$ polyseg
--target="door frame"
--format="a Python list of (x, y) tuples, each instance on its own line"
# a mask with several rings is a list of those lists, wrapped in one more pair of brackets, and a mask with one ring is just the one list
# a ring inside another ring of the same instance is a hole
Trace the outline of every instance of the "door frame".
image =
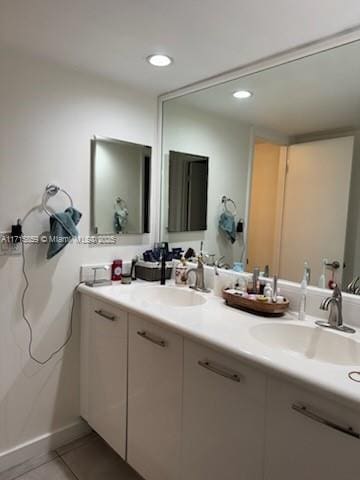
[(253, 176), (253, 166), (255, 154), (255, 145), (258, 138), (266, 141), (271, 144), (280, 146), (280, 170), (278, 178), (278, 192), (276, 204), (276, 220), (274, 240), (273, 259), (273, 270), (279, 273), (282, 232), (285, 190), (286, 182), (287, 160), (288, 148), (290, 145), (290, 139), (286, 136), (281, 136), (268, 130), (252, 128), (251, 135), (251, 144), (249, 150), (249, 161), (247, 191), (245, 213), (245, 226), (244, 233), (245, 245), (244, 254), (245, 272), (248, 261), (248, 257), (249, 231), (247, 227), (249, 220), (251, 205), (252, 184)]

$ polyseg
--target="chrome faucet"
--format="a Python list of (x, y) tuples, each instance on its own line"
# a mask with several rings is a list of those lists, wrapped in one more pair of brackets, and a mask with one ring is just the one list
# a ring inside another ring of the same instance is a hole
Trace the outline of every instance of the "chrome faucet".
[(192, 268), (187, 271), (185, 275), (186, 281), (188, 280), (188, 277), (191, 272), (194, 272), (196, 276), (195, 283), (195, 285), (189, 287), (197, 291), (204, 292), (209, 292), (210, 290), (205, 287), (204, 268), (204, 260), (202, 255), (198, 255), (198, 263), (196, 268)]
[(329, 328), (347, 333), (355, 333), (354, 329), (346, 326), (343, 324), (342, 303), (342, 294), (340, 289), (337, 284), (333, 291), (332, 297), (324, 298), (320, 305), (320, 309), (327, 311), (329, 310), (329, 316), (328, 321), (315, 321), (316, 325), (327, 328)]
[(349, 293), (357, 295), (360, 295), (360, 289), (359, 285), (360, 277), (358, 276), (356, 276), (347, 286), (346, 291)]
[(221, 256), (217, 261), (216, 259), (214, 266), (216, 269), (221, 268), (219, 269), (224, 269), (229, 270), (231, 268), (229, 264), (225, 262), (224, 263), (225, 256)]

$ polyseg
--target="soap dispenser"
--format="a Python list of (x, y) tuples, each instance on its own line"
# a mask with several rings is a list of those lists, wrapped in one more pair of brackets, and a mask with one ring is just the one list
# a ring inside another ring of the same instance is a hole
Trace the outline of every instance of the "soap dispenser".
[(187, 283), (187, 278), (186, 274), (188, 269), (186, 262), (186, 260), (184, 256), (183, 255), (181, 259), (179, 262), (176, 267), (175, 272), (175, 281), (176, 285), (181, 286), (185, 286)]

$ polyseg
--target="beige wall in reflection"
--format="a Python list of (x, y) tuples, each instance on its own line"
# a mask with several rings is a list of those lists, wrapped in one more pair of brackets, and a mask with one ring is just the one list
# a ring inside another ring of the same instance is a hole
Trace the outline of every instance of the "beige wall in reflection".
[(256, 267), (260, 267), (262, 271), (265, 265), (269, 265), (271, 273), (278, 273), (277, 269), (278, 259), (278, 244), (280, 229), (281, 212), (278, 207), (282, 205), (284, 176), (285, 172), (283, 167), (282, 156), (282, 151), (285, 147), (278, 145), (256, 141), (254, 148), (253, 169), (251, 190), (250, 205), (248, 239), (248, 262), (247, 271), (251, 271)]

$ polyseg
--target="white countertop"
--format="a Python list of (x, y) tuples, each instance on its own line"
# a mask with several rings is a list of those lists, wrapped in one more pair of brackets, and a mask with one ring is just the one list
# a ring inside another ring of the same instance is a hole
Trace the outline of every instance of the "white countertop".
[[(207, 299), (206, 303), (196, 306), (176, 307), (153, 304), (149, 301), (140, 299), (137, 293), (139, 289), (157, 286), (158, 282), (143, 282), (138, 280), (130, 285), (115, 285), (99, 287), (88, 287), (83, 284), (79, 287), (79, 291), (98, 299), (112, 304), (158, 323), (187, 337), (229, 354), (241, 360), (266, 370), (270, 370), (272, 374), (285, 375), (288, 379), (305, 384), (309, 387), (335, 396), (338, 400), (349, 402), (354, 406), (360, 407), (360, 384), (348, 379), (348, 372), (355, 370), (360, 370), (360, 365), (338, 365), (316, 360), (288, 350), (272, 348), (256, 339), (251, 333), (252, 328), (261, 324), (275, 323), (308, 326), (315, 329), (320, 329), (313, 324), (317, 318), (308, 315), (305, 321), (299, 321), (296, 314), (290, 312), (281, 318), (270, 318), (252, 315), (225, 305), (224, 300), (212, 294), (199, 294)], [(360, 343), (360, 331), (355, 334), (349, 336)], [(349, 338), (348, 334), (330, 332), (334, 335), (345, 336)], [(174, 285), (168, 281), (166, 288)], [(183, 290), (188, 287), (176, 287)]]

